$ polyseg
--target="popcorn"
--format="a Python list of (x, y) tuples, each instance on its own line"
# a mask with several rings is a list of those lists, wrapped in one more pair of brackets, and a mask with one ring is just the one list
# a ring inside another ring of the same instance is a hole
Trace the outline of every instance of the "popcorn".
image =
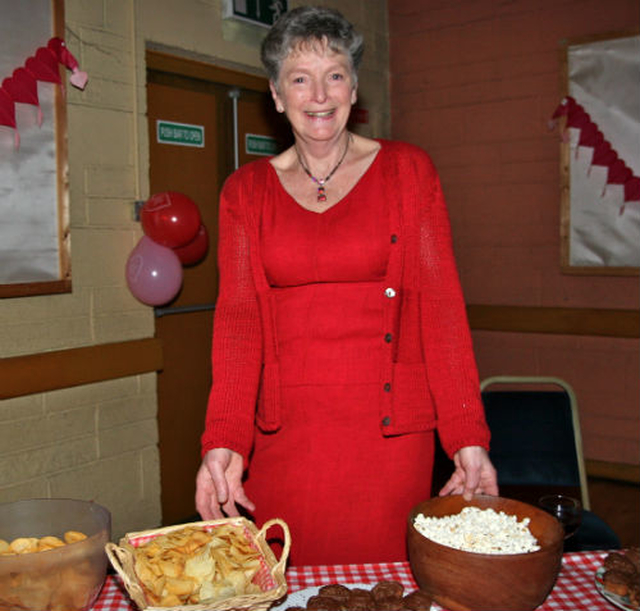
[(423, 516), (422, 512), (415, 517), (414, 526), (422, 535), (442, 545), (465, 551), (489, 554), (516, 554), (533, 552), (541, 549), (528, 527), (530, 520), (526, 518), (519, 522), (516, 516), (507, 514), (503, 511), (497, 512), (491, 508), (483, 510), (476, 507), (464, 507), (460, 513), (440, 518)]

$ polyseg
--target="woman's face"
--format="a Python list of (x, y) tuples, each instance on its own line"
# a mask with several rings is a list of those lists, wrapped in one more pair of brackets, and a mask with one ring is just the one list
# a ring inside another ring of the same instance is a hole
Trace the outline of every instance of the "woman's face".
[(337, 138), (346, 127), (352, 105), (356, 100), (356, 87), (348, 57), (341, 53), (334, 52), (325, 44), (301, 45), (290, 53), (283, 62), (276, 87), (271, 82), (271, 92), (278, 111), (285, 113), (290, 122), (296, 138), (304, 140), (325, 141)]

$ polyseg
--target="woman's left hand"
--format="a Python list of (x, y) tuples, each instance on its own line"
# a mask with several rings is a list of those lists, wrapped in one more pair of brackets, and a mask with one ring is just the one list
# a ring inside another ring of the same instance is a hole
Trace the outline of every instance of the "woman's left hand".
[(466, 500), (470, 500), (474, 494), (498, 495), (497, 473), (490, 460), (487, 451), (479, 446), (468, 446), (460, 449), (454, 456), (455, 471), (440, 491), (438, 496), (443, 496), (451, 494), (462, 494)]

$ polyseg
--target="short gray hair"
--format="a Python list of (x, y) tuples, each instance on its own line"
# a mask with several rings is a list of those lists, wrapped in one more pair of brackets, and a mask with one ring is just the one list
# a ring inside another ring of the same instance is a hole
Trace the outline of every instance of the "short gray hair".
[(263, 42), (261, 49), (261, 59), (270, 80), (275, 84), (278, 79), (282, 63), (292, 50), (302, 43), (326, 42), (332, 51), (346, 55), (350, 60), (354, 81), (357, 81), (357, 71), (361, 61), (364, 49), (363, 38), (349, 21), (337, 10), (324, 7), (303, 6), (285, 12), (272, 27)]

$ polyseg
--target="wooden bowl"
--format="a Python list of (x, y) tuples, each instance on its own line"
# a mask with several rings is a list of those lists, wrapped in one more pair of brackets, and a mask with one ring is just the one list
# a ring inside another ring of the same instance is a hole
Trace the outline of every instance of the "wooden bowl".
[[(555, 518), (534, 506), (507, 498), (479, 495), (468, 502), (460, 495), (433, 498), (414, 506), (408, 518), (407, 540), (410, 565), (417, 584), (439, 604), (450, 611), (530, 611), (541, 605), (551, 591), (561, 567), (564, 534), (561, 526)], [(490, 508), (517, 516), (518, 521), (530, 517), (529, 529), (542, 549), (534, 552), (514, 554), (486, 554), (463, 551), (439, 544), (423, 536), (413, 525), (416, 516), (421, 513), (426, 516), (441, 517), (459, 513), (465, 506), (473, 506), (482, 509)]]

